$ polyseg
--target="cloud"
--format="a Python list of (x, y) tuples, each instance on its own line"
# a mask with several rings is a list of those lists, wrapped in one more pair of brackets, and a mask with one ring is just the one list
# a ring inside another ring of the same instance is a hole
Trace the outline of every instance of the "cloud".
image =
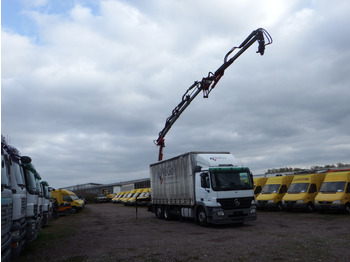
[(285, 166), (308, 166), (342, 162), (348, 162), (350, 150), (348, 129), (350, 110), (347, 101), (349, 94), (349, 52), (347, 46), (350, 37), (346, 34), (348, 6), (344, 0), (332, 6), (326, 1), (309, 2), (253, 1), (236, 2), (220, 0), (213, 5), (211, 1), (179, 1), (167, 2), (154, 0), (149, 2), (103, 1), (97, 3), (76, 1), (69, 4), (48, 1), (36, 7), (23, 5), (19, 13), (32, 27), (29, 34), (24, 34), (22, 28), (3, 22), (2, 35), (2, 133), (25, 155), (30, 155), (43, 178), (56, 187), (88, 182), (105, 183), (148, 177), (148, 165), (157, 160), (158, 148), (152, 143), (189, 86), (220, 66), (224, 56), (232, 47), (240, 44), (254, 30), (260, 27), (266, 28), (275, 41), (267, 48), (264, 56), (256, 55), (257, 44), (253, 45), (227, 69), (223, 78), (207, 99), (198, 96), (173, 126), (166, 137), (165, 158), (194, 150), (230, 151), (257, 174), (271, 168)]

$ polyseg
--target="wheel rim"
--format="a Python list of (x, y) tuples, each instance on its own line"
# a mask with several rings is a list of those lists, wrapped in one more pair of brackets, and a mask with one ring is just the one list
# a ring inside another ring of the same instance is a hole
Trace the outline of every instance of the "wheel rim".
[(158, 216), (160, 218), (162, 215), (162, 211), (160, 207), (158, 207), (156, 211), (157, 218)]
[(205, 223), (206, 221), (206, 214), (204, 210), (201, 210), (198, 215), (198, 216), (200, 223)]

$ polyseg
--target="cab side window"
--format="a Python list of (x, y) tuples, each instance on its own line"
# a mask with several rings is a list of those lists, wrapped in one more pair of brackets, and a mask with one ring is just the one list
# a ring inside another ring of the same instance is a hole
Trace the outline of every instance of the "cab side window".
[(287, 192), (287, 186), (286, 185), (282, 185), (280, 189), (279, 194), (282, 194)]
[(210, 188), (209, 175), (206, 173), (201, 173), (201, 187), (206, 188)]
[(65, 201), (70, 202), (71, 200), (71, 198), (69, 196), (65, 195), (63, 195), (63, 199), (62, 197), (63, 201)]
[(311, 184), (309, 190), (308, 194), (309, 193), (313, 193), (317, 192), (317, 189), (316, 184)]
[(350, 193), (350, 182), (348, 182), (346, 190), (346, 193)]
[(261, 186), (257, 186), (254, 192), (254, 194), (258, 194), (262, 191), (262, 187)]

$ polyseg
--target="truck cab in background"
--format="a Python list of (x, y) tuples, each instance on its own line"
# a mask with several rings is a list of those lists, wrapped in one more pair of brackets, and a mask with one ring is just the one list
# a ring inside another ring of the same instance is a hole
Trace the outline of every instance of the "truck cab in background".
[(6, 150), (8, 154), (8, 166), (10, 173), (11, 186), (13, 194), (13, 201), (12, 224), (11, 228), (12, 236), (12, 252), (11, 257), (14, 258), (18, 256), (23, 249), (25, 244), (26, 226), (26, 216), (27, 194), (27, 186), (25, 180), (22, 164), (31, 162), (30, 158), (25, 156), (21, 156), (18, 150), (14, 147), (4, 144), (4, 150)]
[(39, 223), (39, 232), (42, 226), (43, 220), (43, 214), (44, 196), (43, 189), (40, 179), (41, 181), (41, 177), (39, 180), (36, 176), (36, 186), (38, 197), (38, 213)]
[(40, 220), (39, 215), (39, 199), (36, 180), (41, 179), (39, 174), (31, 163), (24, 163), (23, 166), (24, 175), (27, 187), (27, 198), (26, 221), (26, 242), (30, 242), (35, 240), (40, 229), (40, 223), (39, 225)]
[(44, 198), (43, 199), (43, 215), (42, 226), (48, 225), (50, 221), (51, 217), (52, 210), (51, 193), (49, 190), (49, 186), (48, 182), (44, 181), (41, 181), (41, 184)]
[(10, 176), (9, 157), (7, 153), (3, 149), (1, 146), (1, 261), (10, 261), (11, 257), (11, 252), (12, 236), (11, 231), (12, 217), (13, 199), (10, 181)]

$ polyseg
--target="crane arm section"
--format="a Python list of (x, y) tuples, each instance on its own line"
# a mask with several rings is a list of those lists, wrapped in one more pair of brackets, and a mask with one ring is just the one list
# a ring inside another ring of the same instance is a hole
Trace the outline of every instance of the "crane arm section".
[[(172, 126), (189, 105), (195, 98), (200, 92), (203, 92), (203, 97), (208, 98), (209, 94), (215, 87), (223, 75), (226, 69), (242, 54), (255, 42), (258, 41), (258, 51), (256, 52), (264, 56), (265, 46), (272, 43), (272, 38), (265, 29), (259, 28), (251, 33), (238, 47), (234, 47), (226, 54), (224, 58), (224, 63), (214, 72), (216, 73), (209, 72), (207, 77), (203, 77), (201, 81), (196, 81), (190, 86), (182, 97), (181, 102), (173, 109), (172, 113), (166, 120), (165, 126), (159, 133), (158, 139), (153, 142), (159, 147), (159, 154), (158, 161), (161, 161), (163, 157), (163, 149), (165, 146), (164, 140), (165, 136)], [(240, 50), (230, 58), (231, 54), (237, 49)]]

